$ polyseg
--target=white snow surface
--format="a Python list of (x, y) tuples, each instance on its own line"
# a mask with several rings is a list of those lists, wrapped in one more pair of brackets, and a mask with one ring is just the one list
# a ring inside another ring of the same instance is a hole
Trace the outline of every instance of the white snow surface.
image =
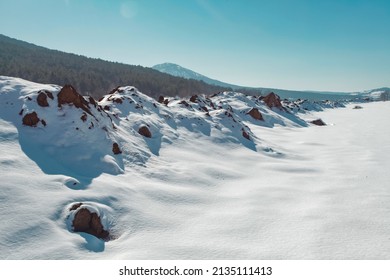
[[(362, 110), (352, 110), (355, 104), (313, 103), (302, 101), (283, 103), (286, 109), (269, 108), (258, 98), (229, 92), (221, 93), (213, 97), (199, 96), (195, 102), (172, 99), (166, 106), (142, 94), (135, 87), (121, 87), (95, 105), (89, 104), (90, 111), (85, 122), (80, 119), (84, 111), (72, 105), (58, 106), (56, 98), (61, 86), (37, 84), (16, 78), (0, 76), (0, 259), (390, 259), (390, 125), (390, 102), (376, 102), (361, 104)], [(86, 233), (73, 233), (71, 206), (78, 202), (101, 217), (104, 228), (110, 232), (110, 241), (104, 241)], [(22, 116), (33, 111), (47, 123), (31, 127), (22, 124)], [(48, 99), (49, 107), (41, 107), (35, 102), (40, 89), (53, 92), (54, 100)], [(245, 113), (257, 107), (265, 121), (255, 120)], [(149, 126), (152, 137), (146, 138), (138, 134), (139, 126)], [(308, 122), (320, 117), (328, 126), (315, 126)], [(114, 142), (119, 144), (123, 154), (114, 155), (111, 148)], [(250, 140), (243, 137), (242, 130), (248, 133)]]

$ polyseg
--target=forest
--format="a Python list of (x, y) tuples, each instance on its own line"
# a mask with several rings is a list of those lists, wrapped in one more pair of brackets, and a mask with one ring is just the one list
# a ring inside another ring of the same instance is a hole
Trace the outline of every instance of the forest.
[(172, 76), (147, 67), (126, 64), (115, 62), (111, 62), (79, 55), (53, 50), (22, 41), (11, 38), (0, 34), (0, 75), (17, 77), (36, 82), (62, 85), (69, 84), (73, 85), (82, 95), (89, 95), (98, 98), (108, 93), (115, 87), (129, 85), (134, 86), (144, 93), (152, 97), (157, 98), (161, 95), (166, 96), (177, 96), (182, 97), (197, 94), (211, 94), (230, 89), (207, 84), (202, 81), (181, 78)]

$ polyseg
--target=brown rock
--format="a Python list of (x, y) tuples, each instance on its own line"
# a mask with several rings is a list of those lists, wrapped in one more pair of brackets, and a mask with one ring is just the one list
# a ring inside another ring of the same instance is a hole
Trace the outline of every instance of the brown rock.
[(191, 107), (190, 106), (185, 100), (183, 100), (178, 103), (181, 104), (182, 104), (187, 107)]
[(165, 98), (163, 97), (165, 96), (160, 95), (158, 99), (159, 104), (160, 103), (163, 103)]
[(257, 108), (252, 108), (251, 110), (246, 113), (248, 114), (253, 118), (257, 120), (263, 120), (263, 117)]
[(51, 99), (53, 100), (54, 98), (53, 94), (49, 91), (45, 91), (46, 95)]
[(310, 122), (310, 123), (314, 124), (318, 126), (324, 126), (327, 124), (325, 123), (320, 119), (317, 119)]
[(72, 211), (77, 209), (82, 205), (81, 201), (80, 203), (77, 203), (73, 204), (69, 210), (70, 211)]
[[(108, 237), (109, 236), (109, 232), (105, 230), (104, 229), (99, 216), (95, 213), (91, 213), (88, 209), (84, 208), (82, 208), (75, 214), (73, 222), (73, 228), (75, 232), (85, 232), (93, 235), (99, 238), (104, 239)], [(76, 209), (80, 207), (80, 205), (76, 208)]]
[(117, 143), (113, 143), (113, 145), (112, 150), (114, 154), (121, 154), (122, 152), (120, 149), (118, 144)]
[(40, 92), (38, 96), (37, 97), (37, 101), (38, 105), (40, 105), (42, 107), (48, 107), (49, 105), (47, 100), (47, 96), (44, 92)]
[(80, 118), (83, 122), (86, 122), (87, 120), (87, 114), (84, 112)]
[(193, 95), (192, 97), (191, 95), (190, 101), (194, 103), (196, 103), (198, 98), (198, 96), (197, 95)]
[(124, 101), (120, 98), (115, 98), (113, 101), (119, 104), (122, 104), (123, 102)]
[(32, 112), (25, 115), (22, 120), (23, 124), (29, 126), (35, 127), (38, 123), (41, 120), (38, 117), (36, 112)]
[(93, 97), (89, 96), (88, 99), (89, 99), (89, 103), (95, 106), (96, 108), (97, 104), (96, 101)]
[(269, 108), (277, 107), (275, 108), (283, 109), (283, 107), (281, 103), (280, 98), (279, 96), (272, 92), (271, 92), (263, 98), (262, 99)]
[(142, 135), (147, 138), (151, 138), (152, 136), (152, 135), (148, 127), (146, 126), (141, 126), (138, 131), (138, 133)]
[(248, 133), (244, 130), (242, 130), (242, 136), (247, 139), (250, 140), (250, 137)]
[(88, 101), (87, 101), (75, 90), (73, 86), (69, 85), (65, 85), (58, 94), (58, 107), (61, 107), (61, 105), (66, 104), (72, 104), (78, 108), (82, 109), (89, 114), (92, 115), (88, 107)]

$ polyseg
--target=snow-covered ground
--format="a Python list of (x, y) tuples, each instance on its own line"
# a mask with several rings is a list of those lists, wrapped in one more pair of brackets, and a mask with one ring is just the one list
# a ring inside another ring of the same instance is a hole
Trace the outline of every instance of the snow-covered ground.
[[(349, 104), (344, 108), (304, 111), (294, 114), (268, 107), (260, 100), (232, 93), (223, 93), (209, 99), (202, 97), (188, 106), (173, 99), (166, 105), (155, 102), (131, 87), (124, 87), (101, 100), (96, 108), (91, 103), (87, 121), (80, 120), (84, 110), (68, 105), (57, 106), (57, 94), (62, 87), (32, 83), (19, 79), (1, 77), (0, 82), (0, 259), (390, 259), (390, 125), (390, 102), (377, 102), (360, 104), (364, 109), (352, 109), (356, 104)], [(77, 202), (99, 215), (105, 228), (110, 231), (111, 240), (104, 241), (86, 233), (75, 233), (72, 229), (73, 213), (69, 209)], [(45, 119), (46, 125), (39, 123), (34, 127), (22, 125), (22, 116), (31, 111), (38, 111), (38, 116)], [(42, 88), (53, 92), (54, 100), (48, 99), (49, 107), (41, 107), (34, 101)], [(255, 120), (244, 112), (257, 107), (265, 121)], [(145, 138), (136, 131), (142, 124), (149, 127), (153, 137)], [(123, 154), (115, 155), (110, 151), (113, 141), (119, 144)], [(328, 126), (314, 126), (307, 122), (320, 117)], [(249, 140), (243, 137), (243, 129), (249, 136)], [(110, 106), (103, 112), (99, 106)]]

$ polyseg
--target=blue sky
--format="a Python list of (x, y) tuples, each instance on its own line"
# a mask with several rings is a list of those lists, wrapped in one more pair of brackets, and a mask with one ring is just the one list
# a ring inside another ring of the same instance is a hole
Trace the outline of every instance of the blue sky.
[(208, 0), (78, 0), (0, 0), (0, 33), (15, 38), (54, 49), (131, 64), (147, 66), (165, 62), (173, 62), (213, 78), (240, 85), (310, 90), (354, 91), (390, 85), (390, 1), (386, 0)]

